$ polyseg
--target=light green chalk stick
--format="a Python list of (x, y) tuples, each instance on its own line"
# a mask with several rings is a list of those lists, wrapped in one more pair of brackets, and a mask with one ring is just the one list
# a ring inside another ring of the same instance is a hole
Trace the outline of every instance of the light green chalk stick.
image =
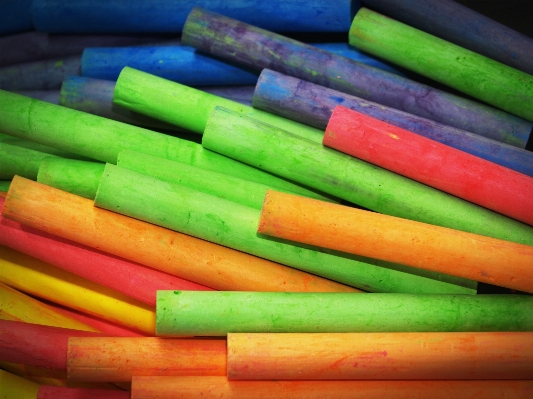
[(421, 270), (355, 256), (345, 256), (339, 253), (325, 251), (314, 247), (295, 244), (258, 236), (257, 231), (260, 214), (259, 210), (245, 206), (182, 186), (165, 182), (116, 166), (108, 164), (103, 174), (95, 201), (95, 205), (100, 207), (248, 253), (368, 291), (389, 292), (434, 293), (454, 293), (473, 294), (476, 290), (476, 283), (466, 280), (435, 273), (413, 274)]
[(307, 333), (440, 331), (444, 332), (461, 331), (533, 331), (533, 297), (524, 295), (445, 295), (373, 294), (359, 295), (339, 293), (293, 293), (158, 291), (156, 309), (156, 335), (163, 336), (196, 335), (223, 336), (230, 332), (265, 333)]

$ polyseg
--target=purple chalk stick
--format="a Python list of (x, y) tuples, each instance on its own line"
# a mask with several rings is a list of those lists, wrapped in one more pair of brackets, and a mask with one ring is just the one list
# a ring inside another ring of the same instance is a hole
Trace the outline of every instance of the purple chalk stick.
[(227, 17), (201, 9), (195, 8), (189, 15), (182, 34), (182, 43), (229, 61), (260, 70), (266, 68), (315, 83), (448, 125), (471, 132), (485, 135), (508, 144), (524, 147), (531, 131), (533, 124), (522, 119), (491, 107), (454, 95), (388, 72), (359, 63), (314, 47)]
[(265, 69), (261, 74), (256, 87), (253, 100), (253, 107), (321, 129), (325, 129), (334, 108), (339, 105), (346, 107), (455, 148), (533, 177), (533, 153), (528, 151), (445, 125), (417, 116), (372, 102), (315, 84)]

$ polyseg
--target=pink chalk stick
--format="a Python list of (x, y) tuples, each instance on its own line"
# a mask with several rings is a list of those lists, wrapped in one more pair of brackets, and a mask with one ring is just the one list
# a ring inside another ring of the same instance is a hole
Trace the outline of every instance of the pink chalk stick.
[(106, 336), (106, 334), (76, 330), (8, 320), (0, 320), (0, 361), (9, 362), (66, 371), (67, 369), (67, 361), (68, 337), (89, 337)]
[(80, 388), (74, 388), (54, 386), (42, 385), (39, 389), (36, 399), (92, 399), (96, 398), (101, 399), (130, 399), (131, 392), (119, 390), (96, 389)]
[(411, 132), (341, 106), (335, 108), (324, 135), (323, 144), (330, 147), (423, 183), (528, 224), (533, 225), (533, 178), (421, 136)]
[[(156, 304), (156, 290), (211, 290), (211, 288), (162, 272), (122, 258), (90, 248), (82, 245), (38, 230), (4, 218), (0, 217), (0, 244), (4, 245), (95, 282), (111, 288), (124, 294), (153, 306)], [(0, 196), (0, 212), (3, 206), (5, 199)]]

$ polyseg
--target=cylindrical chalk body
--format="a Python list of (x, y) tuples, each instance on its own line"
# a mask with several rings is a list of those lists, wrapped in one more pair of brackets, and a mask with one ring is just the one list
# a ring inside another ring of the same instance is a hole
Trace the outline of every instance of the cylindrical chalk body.
[(104, 399), (131, 399), (131, 394), (127, 391), (121, 390), (90, 388), (61, 387), (48, 385), (42, 385), (39, 390), (38, 395), (36, 399), (91, 399), (95, 398)]
[[(185, 278), (216, 289), (228, 290), (271, 291), (354, 292), (355, 289), (290, 268), (201, 240), (111, 212), (95, 208), (92, 201), (25, 179), (16, 177), (11, 188), (11, 194), (6, 200), (3, 210), (4, 217), (67, 239)], [(124, 234), (115, 234), (119, 230)]]
[(158, 336), (172, 336), (192, 334), (211, 336), (223, 336), (231, 332), (259, 332), (278, 333), (287, 332), (312, 333), (335, 332), (409, 332), (512, 331), (533, 331), (532, 297), (525, 295), (443, 295), (421, 294), (376, 294), (356, 295), (340, 293), (274, 293), (230, 292), (158, 291), (156, 311), (156, 331)]
[(257, 226), (260, 214), (258, 210), (185, 187), (162, 181), (107, 163), (95, 201), (96, 206), (139, 219), (273, 261), (365, 290), (383, 292), (469, 293), (475, 292), (475, 283), (448, 277), (440, 274), (428, 274), (421, 276), (410, 274), (411, 270), (398, 265), (391, 265), (376, 263), (370, 259), (354, 257), (346, 257), (339, 254), (261, 237), (257, 235)]
[(15, 288), (44, 299), (67, 306), (134, 330), (149, 334), (153, 334), (155, 327), (155, 315), (153, 307), (151, 307), (108, 288), (95, 283), (6, 247), (0, 245), (0, 281)]
[[(210, 289), (202, 285), (165, 273), (158, 271), (135, 262), (126, 260), (44, 232), (4, 218), (0, 216), (0, 244), (4, 245), (38, 259), (120, 292), (130, 297), (141, 301), (155, 307), (156, 293), (157, 289), (202, 290)], [(0, 198), (0, 210), (3, 206), (5, 198)]]
[(166, 33), (180, 33), (190, 10), (197, 5), (225, 13), (235, 18), (240, 18), (268, 29), (279, 31), (308, 32), (343, 32), (349, 29), (351, 13), (351, 1), (343, 0), (336, 3), (334, 8), (327, 0), (301, 0), (288, 2), (280, 0), (265, 2), (259, 0), (231, 2), (231, 4), (221, 3), (216, 0), (188, 1), (173, 1), (159, 0), (148, 3), (141, 0), (135, 0), (125, 3), (120, 0), (80, 0), (73, 3), (66, 3), (56, 0), (35, 0), (32, 7), (33, 23), (38, 31), (61, 33), (141, 33), (151, 32)]
[(365, 8), (361, 8), (356, 15), (349, 32), (349, 43), (360, 49), (454, 88), (466, 94), (528, 120), (533, 122), (533, 76), (456, 45)]
[(132, 384), (132, 399), (152, 399), (156, 397), (160, 399), (247, 399), (251, 398), (264, 399), (384, 399), (388, 398), (403, 399), (447, 399), (451, 397), (460, 397), (464, 399), (477, 399), (481, 396), (486, 399), (500, 399), (507, 396), (514, 399), (530, 399), (533, 384), (530, 380), (522, 381), (513, 380), (499, 381), (448, 381), (444, 380), (428, 381), (277, 381), (230, 381), (225, 377), (188, 377), (133, 377)]
[(533, 228), (529, 226), (394, 173), (304, 139), (290, 133), (228, 110), (218, 109), (212, 114), (203, 137), (203, 147), (266, 170), (378, 212), (502, 239), (533, 245)]
[(390, 333), (294, 334), (242, 334), (228, 333), (228, 379), (233, 380), (440, 380), (531, 380), (533, 376), (533, 349), (532, 343), (533, 332), (396, 332)]
[(322, 144), (335, 149), (461, 198), (533, 226), (533, 178), (456, 149), (361, 113), (340, 106), (335, 109), (326, 129)]
[(37, 395), (39, 390), (40, 384), (34, 382), (0, 369), (0, 393), (4, 399), (37, 399)]
[(524, 132), (522, 119), (497, 109), (451, 94), (394, 74), (356, 62), (285, 37), (208, 11), (195, 8), (189, 16), (182, 37), (183, 44), (190, 45), (209, 54), (259, 70), (267, 68), (388, 106), (472, 132), (493, 130), (521, 135), (530, 133), (532, 125)]
[(99, 337), (97, 338), (69, 338), (67, 368), (69, 380), (77, 381), (98, 382), (111, 381), (116, 382), (131, 381), (132, 376), (144, 376), (157, 375), (161, 376), (184, 375), (226, 375), (226, 366), (227, 352), (225, 339), (213, 339), (191, 338), (165, 339), (152, 337), (130, 338), (113, 338)]
[(32, 21), (31, 10), (33, 0), (4, 0), (0, 2), (0, 36), (21, 32), (29, 31), (34, 29)]
[(436, 36), (530, 74), (533, 74), (533, 39), (518, 32), (457, 2), (450, 0), (405, 0), (399, 3), (394, 0), (365, 0), (365, 4), (372, 9)]

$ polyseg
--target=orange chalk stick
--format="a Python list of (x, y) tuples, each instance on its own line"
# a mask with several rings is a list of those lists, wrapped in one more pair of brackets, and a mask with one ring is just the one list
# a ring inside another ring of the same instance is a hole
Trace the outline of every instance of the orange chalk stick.
[(225, 339), (184, 338), (168, 339), (151, 337), (135, 338), (110, 338), (100, 337), (83, 339), (69, 338), (67, 361), (68, 380), (94, 382), (107, 381), (118, 382), (131, 381), (133, 376), (174, 376), (185, 375), (208, 376), (226, 376), (226, 368), (227, 352)]
[(25, 322), (48, 326), (68, 328), (77, 330), (98, 332), (101, 331), (91, 326), (65, 314), (43, 303), (4, 284), (0, 283), (0, 319)]
[(228, 334), (228, 359), (227, 378), (233, 380), (434, 380), (533, 379), (533, 332), (508, 332), (448, 333), (432, 332), (428, 333), (385, 333), (281, 334)]
[(227, 290), (314, 292), (359, 292), (356, 289), (234, 250), (118, 214), (94, 207), (92, 201), (63, 191), (16, 176), (11, 184), (4, 206), (2, 216), (61, 237), (149, 266), (216, 289)]
[(269, 190), (266, 195), (261, 214), (258, 232), (264, 234), (290, 240), (397, 263), (533, 293), (533, 246), (519, 244), (400, 218), (376, 213)]
[(530, 399), (533, 392), (533, 381), (414, 381), (228, 381), (226, 377), (216, 376), (148, 377), (133, 377), (131, 399), (293, 399), (447, 399), (455, 398), (466, 399), (500, 399), (504, 398), (515, 399)]

